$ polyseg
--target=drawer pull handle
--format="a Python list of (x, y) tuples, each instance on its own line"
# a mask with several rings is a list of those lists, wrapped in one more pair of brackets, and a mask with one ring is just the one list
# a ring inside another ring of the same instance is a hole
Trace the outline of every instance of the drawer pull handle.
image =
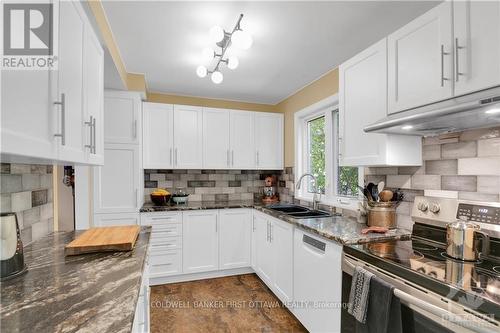
[(168, 266), (172, 265), (174, 263), (167, 263), (163, 264), (152, 264), (153, 267)]

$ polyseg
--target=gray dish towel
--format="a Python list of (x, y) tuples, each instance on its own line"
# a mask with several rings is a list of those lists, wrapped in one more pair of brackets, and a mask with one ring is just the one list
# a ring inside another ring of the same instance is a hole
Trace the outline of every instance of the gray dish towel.
[(376, 276), (373, 276), (370, 282), (369, 301), (365, 323), (356, 322), (356, 333), (398, 333), (402, 332), (401, 313), (401, 305), (398, 298), (394, 294), (394, 287)]
[(370, 292), (370, 282), (374, 274), (369, 272), (361, 267), (357, 266), (354, 271), (352, 279), (351, 288), (349, 299), (348, 309), (348, 313), (354, 316), (357, 321), (364, 324), (366, 321), (368, 306), (368, 300)]

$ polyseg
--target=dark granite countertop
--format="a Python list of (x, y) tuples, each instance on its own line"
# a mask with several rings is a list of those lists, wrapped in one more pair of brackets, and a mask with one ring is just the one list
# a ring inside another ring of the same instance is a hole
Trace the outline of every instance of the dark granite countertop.
[(28, 267), (28, 273), (13, 279), (2, 282), (0, 290), (1, 296), (1, 327), (4, 332), (131, 332), (139, 294), (143, 268), (148, 249), (151, 227), (142, 227), (134, 251), (88, 254), (65, 257), (63, 247), (84, 231), (70, 232), (56, 232), (29, 245), (24, 248), (25, 261)]
[(384, 234), (378, 234), (374, 233), (366, 234), (362, 234), (361, 230), (367, 226), (359, 223), (353, 219), (340, 216), (336, 216), (328, 218), (320, 218), (298, 219), (294, 218), (282, 213), (266, 208), (265, 204), (251, 200), (247, 201), (211, 202), (188, 202), (188, 204), (159, 206), (155, 206), (152, 204), (146, 204), (141, 208), (141, 212), (152, 212), (171, 211), (186, 210), (209, 209), (244, 208), (254, 208), (262, 212), (294, 225), (305, 230), (345, 245), (360, 244), (377, 241), (405, 239), (409, 239), (411, 235), (411, 231), (403, 229), (394, 229)]

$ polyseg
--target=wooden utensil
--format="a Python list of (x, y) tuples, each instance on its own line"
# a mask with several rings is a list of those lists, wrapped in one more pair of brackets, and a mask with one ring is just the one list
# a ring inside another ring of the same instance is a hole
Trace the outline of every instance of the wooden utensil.
[(141, 227), (133, 224), (128, 226), (119, 226), (92, 228), (88, 229), (65, 247), (65, 255), (75, 255), (87, 253), (117, 251), (131, 251), (134, 247)]
[(383, 190), (379, 195), (381, 201), (383, 202), (387, 202), (392, 200), (394, 193), (390, 190)]

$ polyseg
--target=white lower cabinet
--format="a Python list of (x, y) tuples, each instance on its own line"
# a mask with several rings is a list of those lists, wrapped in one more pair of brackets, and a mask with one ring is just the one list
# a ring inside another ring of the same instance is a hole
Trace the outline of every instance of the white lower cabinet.
[(247, 267), (251, 265), (251, 227), (252, 217), (251, 210), (247, 209), (225, 209), (219, 211), (219, 269), (230, 269), (234, 268)]
[(219, 265), (218, 250), (218, 210), (203, 210), (201, 211), (191, 211), (183, 213), (183, 273), (193, 273), (217, 270)]
[(341, 304), (342, 279), (341, 260), (342, 246), (334, 242), (325, 240), (317, 236), (295, 228), (294, 235), (294, 254), (293, 265), (294, 301), (295, 306), (292, 311), (304, 326), (311, 332), (340, 332), (341, 308), (337, 305)]
[(139, 225), (139, 213), (118, 213), (116, 214), (94, 214), (94, 227), (105, 227), (109, 226), (130, 225)]

